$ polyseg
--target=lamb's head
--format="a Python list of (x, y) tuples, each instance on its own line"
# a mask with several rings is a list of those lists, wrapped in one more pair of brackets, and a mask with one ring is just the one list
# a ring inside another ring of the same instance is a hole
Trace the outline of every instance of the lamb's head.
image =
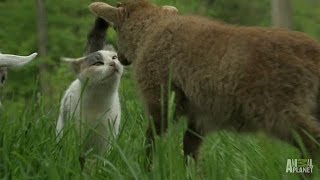
[(144, 29), (147, 25), (144, 24), (145, 21), (156, 21), (156, 18), (161, 17), (169, 18), (168, 16), (172, 15), (176, 15), (178, 11), (176, 7), (170, 6), (164, 6), (160, 7), (150, 3), (146, 0), (130, 0), (123, 3), (119, 3), (116, 7), (109, 5), (105, 3), (99, 2), (92, 3), (89, 7), (92, 12), (98, 16), (102, 18), (113, 25), (117, 33), (118, 39), (118, 48), (119, 60), (123, 65), (127, 65), (131, 64), (135, 57), (137, 53), (135, 52), (138, 47), (139, 41), (143, 40)]
[(116, 51), (103, 50), (98, 51), (83, 57), (77, 58), (62, 58), (62, 60), (71, 63), (73, 69), (77, 75), (78, 78), (81, 82), (86, 83), (89, 87), (102, 84), (106, 84), (111, 86), (114, 85), (118, 85), (123, 72), (123, 67), (119, 61), (117, 55)]

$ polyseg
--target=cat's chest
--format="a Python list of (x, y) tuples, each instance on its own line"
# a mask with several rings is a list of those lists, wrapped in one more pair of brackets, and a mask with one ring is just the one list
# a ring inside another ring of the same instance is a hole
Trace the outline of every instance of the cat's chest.
[(112, 90), (107, 87), (100, 87), (88, 89), (82, 93), (81, 85), (80, 81), (75, 81), (70, 88), (67, 93), (68, 93), (67, 104), (70, 102), (70, 106), (67, 105), (67, 107), (71, 107), (70, 111), (75, 113), (75, 117), (79, 120), (87, 122), (94, 122), (101, 121), (105, 122), (116, 119), (116, 117), (120, 117), (120, 104), (117, 89)]
[(88, 101), (82, 102), (82, 116), (86, 118), (88, 121), (92, 121), (110, 119), (114, 119), (120, 111), (119, 103), (116, 100), (116, 98), (111, 98), (113, 99), (99, 99), (93, 100), (95, 99), (91, 99)]

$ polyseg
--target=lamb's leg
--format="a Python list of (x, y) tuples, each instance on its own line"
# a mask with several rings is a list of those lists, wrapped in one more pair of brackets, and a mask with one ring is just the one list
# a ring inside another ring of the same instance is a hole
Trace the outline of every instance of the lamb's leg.
[(160, 99), (158, 103), (152, 102), (147, 103), (148, 112), (151, 117), (148, 128), (146, 132), (146, 146), (147, 144), (146, 152), (148, 160), (147, 165), (147, 169), (151, 169), (152, 162), (153, 158), (153, 154), (155, 146), (154, 141), (155, 135), (159, 135), (161, 136), (167, 129), (167, 123), (166, 119), (163, 118), (164, 116), (161, 111), (161, 104)]
[[(155, 93), (160, 91), (152, 89), (154, 90), (152, 91), (143, 92), (144, 97), (148, 112), (150, 116), (150, 120), (148, 128), (146, 132), (146, 136), (147, 150), (146, 149), (148, 160), (149, 160), (148, 165), (148, 169), (152, 163), (154, 148), (154, 141), (155, 135), (159, 135), (160, 136), (166, 132), (168, 125), (168, 105), (169, 93), (165, 92), (162, 98), (159, 92), (159, 94)], [(179, 92), (177, 88), (173, 87), (172, 86), (172, 91), (176, 92), (175, 93), (175, 97), (174, 102), (176, 106), (174, 115), (174, 119), (177, 115), (182, 113), (182, 109), (181, 105), (183, 100), (183, 93)]]
[[(311, 118), (304, 119), (304, 121), (299, 121), (297, 125), (296, 131), (302, 140), (303, 144), (305, 147), (308, 153), (307, 155), (301, 155), (308, 158), (312, 158), (315, 164), (316, 164), (320, 163), (320, 124), (315, 118), (311, 116)], [(303, 153), (302, 149), (299, 150)], [(301, 148), (300, 146), (297, 148)]]
[[(284, 131), (283, 127), (286, 126), (281, 126), (277, 128), (275, 126), (274, 130), (276, 130), (272, 134), (276, 135), (281, 139), (287, 141), (295, 146), (300, 150), (301, 154), (301, 158), (312, 158), (315, 163), (316, 164), (320, 162), (320, 148), (319, 144), (320, 136), (320, 124), (317, 118), (308, 112), (304, 112), (300, 111), (291, 111), (281, 118), (283, 122), (287, 122), (288, 126), (286, 127), (291, 127), (292, 131), (288, 131), (288, 136), (284, 135), (280, 136)], [(303, 147), (300, 145), (304, 146), (308, 154), (303, 154)], [(301, 140), (302, 144), (298, 142)], [(303, 109), (302, 107), (297, 109)], [(298, 135), (300, 137), (295, 137)]]
[[(303, 159), (312, 159), (313, 165), (314, 166), (319, 167), (320, 159), (320, 123), (317, 122), (317, 119), (310, 115), (308, 119), (308, 117), (299, 119), (295, 129), (295, 133), (299, 135), (299, 137), (302, 141), (303, 144), (299, 144), (298, 140), (299, 139), (295, 138), (293, 144), (299, 149), (301, 154), (300, 158)], [(311, 179), (312, 175), (313, 174), (301, 174), (301, 179)], [(302, 145), (306, 148), (307, 154), (304, 153)], [(315, 169), (316, 168), (313, 168), (313, 173)]]
[[(154, 88), (146, 88), (142, 93), (146, 105), (147, 111), (150, 116), (149, 126), (146, 132), (146, 143), (147, 147), (146, 151), (148, 159), (147, 168), (150, 169), (152, 164), (153, 154), (155, 146), (154, 142), (155, 134), (160, 136), (166, 132), (168, 125), (168, 102), (169, 96), (174, 90), (175, 94), (174, 104), (175, 106), (175, 111), (173, 119), (182, 114), (183, 114), (183, 105), (185, 100), (184, 95), (178, 88), (173, 85), (170, 92), (165, 90), (162, 96), (161, 95), (159, 86), (155, 85)], [(161, 89), (168, 89), (165, 87)]]
[(196, 160), (197, 160), (199, 152), (199, 148), (202, 142), (202, 134), (198, 131), (196, 129), (193, 124), (190, 123), (188, 126), (188, 128), (185, 133), (184, 136), (183, 143), (183, 147), (185, 158), (187, 158), (187, 156), (191, 156), (192, 157)]

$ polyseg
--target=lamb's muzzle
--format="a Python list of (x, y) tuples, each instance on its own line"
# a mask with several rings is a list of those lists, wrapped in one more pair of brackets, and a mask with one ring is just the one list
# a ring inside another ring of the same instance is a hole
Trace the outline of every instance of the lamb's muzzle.
[(129, 62), (128, 60), (122, 53), (118, 52), (118, 56), (119, 60), (122, 65), (127, 66), (131, 64), (130, 60)]
[(28, 63), (34, 59), (37, 55), (37, 53), (34, 53), (28, 56), (21, 56), (9, 54), (0, 54), (0, 67), (19, 67), (24, 65)]

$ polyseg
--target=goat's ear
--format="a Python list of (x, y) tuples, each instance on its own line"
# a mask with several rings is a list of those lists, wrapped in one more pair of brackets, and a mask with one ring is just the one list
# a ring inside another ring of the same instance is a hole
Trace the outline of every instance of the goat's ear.
[(61, 61), (69, 63), (71, 67), (75, 74), (76, 72), (76, 74), (80, 73), (81, 69), (81, 66), (83, 62), (83, 58), (71, 58), (63, 57), (62, 56)]
[(178, 14), (178, 9), (177, 8), (173, 6), (169, 6), (165, 5), (166, 6), (162, 6), (162, 9), (169, 12), (173, 14)]
[(123, 12), (124, 14), (123, 8), (119, 7), (119, 8), (111, 6), (111, 5), (101, 2), (94, 2), (89, 5), (89, 8), (92, 13), (102, 18), (108, 22), (115, 24), (119, 24), (122, 17), (123, 17)]

